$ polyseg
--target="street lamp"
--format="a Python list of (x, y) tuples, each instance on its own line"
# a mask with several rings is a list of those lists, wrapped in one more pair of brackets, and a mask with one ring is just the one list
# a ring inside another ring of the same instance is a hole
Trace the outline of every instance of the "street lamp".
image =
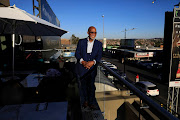
[[(136, 29), (136, 28), (129, 29), (127, 30), (125, 27), (125, 30), (120, 32), (125, 32), (124, 40), (125, 39), (126, 41), (126, 30), (127, 32), (128, 31)], [(125, 48), (124, 51), (124, 62), (123, 60), (124, 66), (124, 77), (125, 75)]]
[(102, 15), (103, 19), (103, 41), (104, 39), (104, 15)]
[(103, 51), (105, 51), (106, 45), (106, 38), (104, 36), (104, 15), (102, 15), (103, 19)]

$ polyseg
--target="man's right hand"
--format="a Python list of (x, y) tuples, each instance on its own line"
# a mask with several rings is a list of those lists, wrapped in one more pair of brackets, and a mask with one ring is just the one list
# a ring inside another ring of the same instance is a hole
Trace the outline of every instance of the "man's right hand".
[(83, 66), (87, 69), (89, 69), (93, 66), (88, 63), (90, 62), (83, 61), (81, 62)]
[(83, 61), (81, 62), (84, 67), (86, 67), (87, 62), (85, 61)]
[(86, 62), (87, 61), (83, 61), (81, 62), (83, 66), (87, 69), (89, 69), (94, 65), (94, 61), (90, 61)]

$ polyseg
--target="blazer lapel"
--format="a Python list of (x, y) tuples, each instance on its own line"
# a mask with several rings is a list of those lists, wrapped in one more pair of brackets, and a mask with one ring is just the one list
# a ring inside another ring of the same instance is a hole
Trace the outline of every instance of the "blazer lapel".
[(86, 37), (85, 42), (84, 40), (86, 50), (85, 51), (87, 54), (87, 39)]

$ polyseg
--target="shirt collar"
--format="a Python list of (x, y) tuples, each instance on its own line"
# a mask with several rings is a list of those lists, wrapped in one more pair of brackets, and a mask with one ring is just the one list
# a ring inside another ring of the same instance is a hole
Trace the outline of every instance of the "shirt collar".
[[(90, 43), (89, 39), (89, 35), (87, 38), (88, 43), (89, 41)], [(94, 38), (92, 42), (96, 41), (95, 40)]]

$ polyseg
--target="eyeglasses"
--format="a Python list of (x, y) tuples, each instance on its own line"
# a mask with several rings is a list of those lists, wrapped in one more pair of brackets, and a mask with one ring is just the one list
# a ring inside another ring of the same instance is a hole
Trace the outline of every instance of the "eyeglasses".
[(97, 32), (88, 32), (92, 34), (97, 34)]

